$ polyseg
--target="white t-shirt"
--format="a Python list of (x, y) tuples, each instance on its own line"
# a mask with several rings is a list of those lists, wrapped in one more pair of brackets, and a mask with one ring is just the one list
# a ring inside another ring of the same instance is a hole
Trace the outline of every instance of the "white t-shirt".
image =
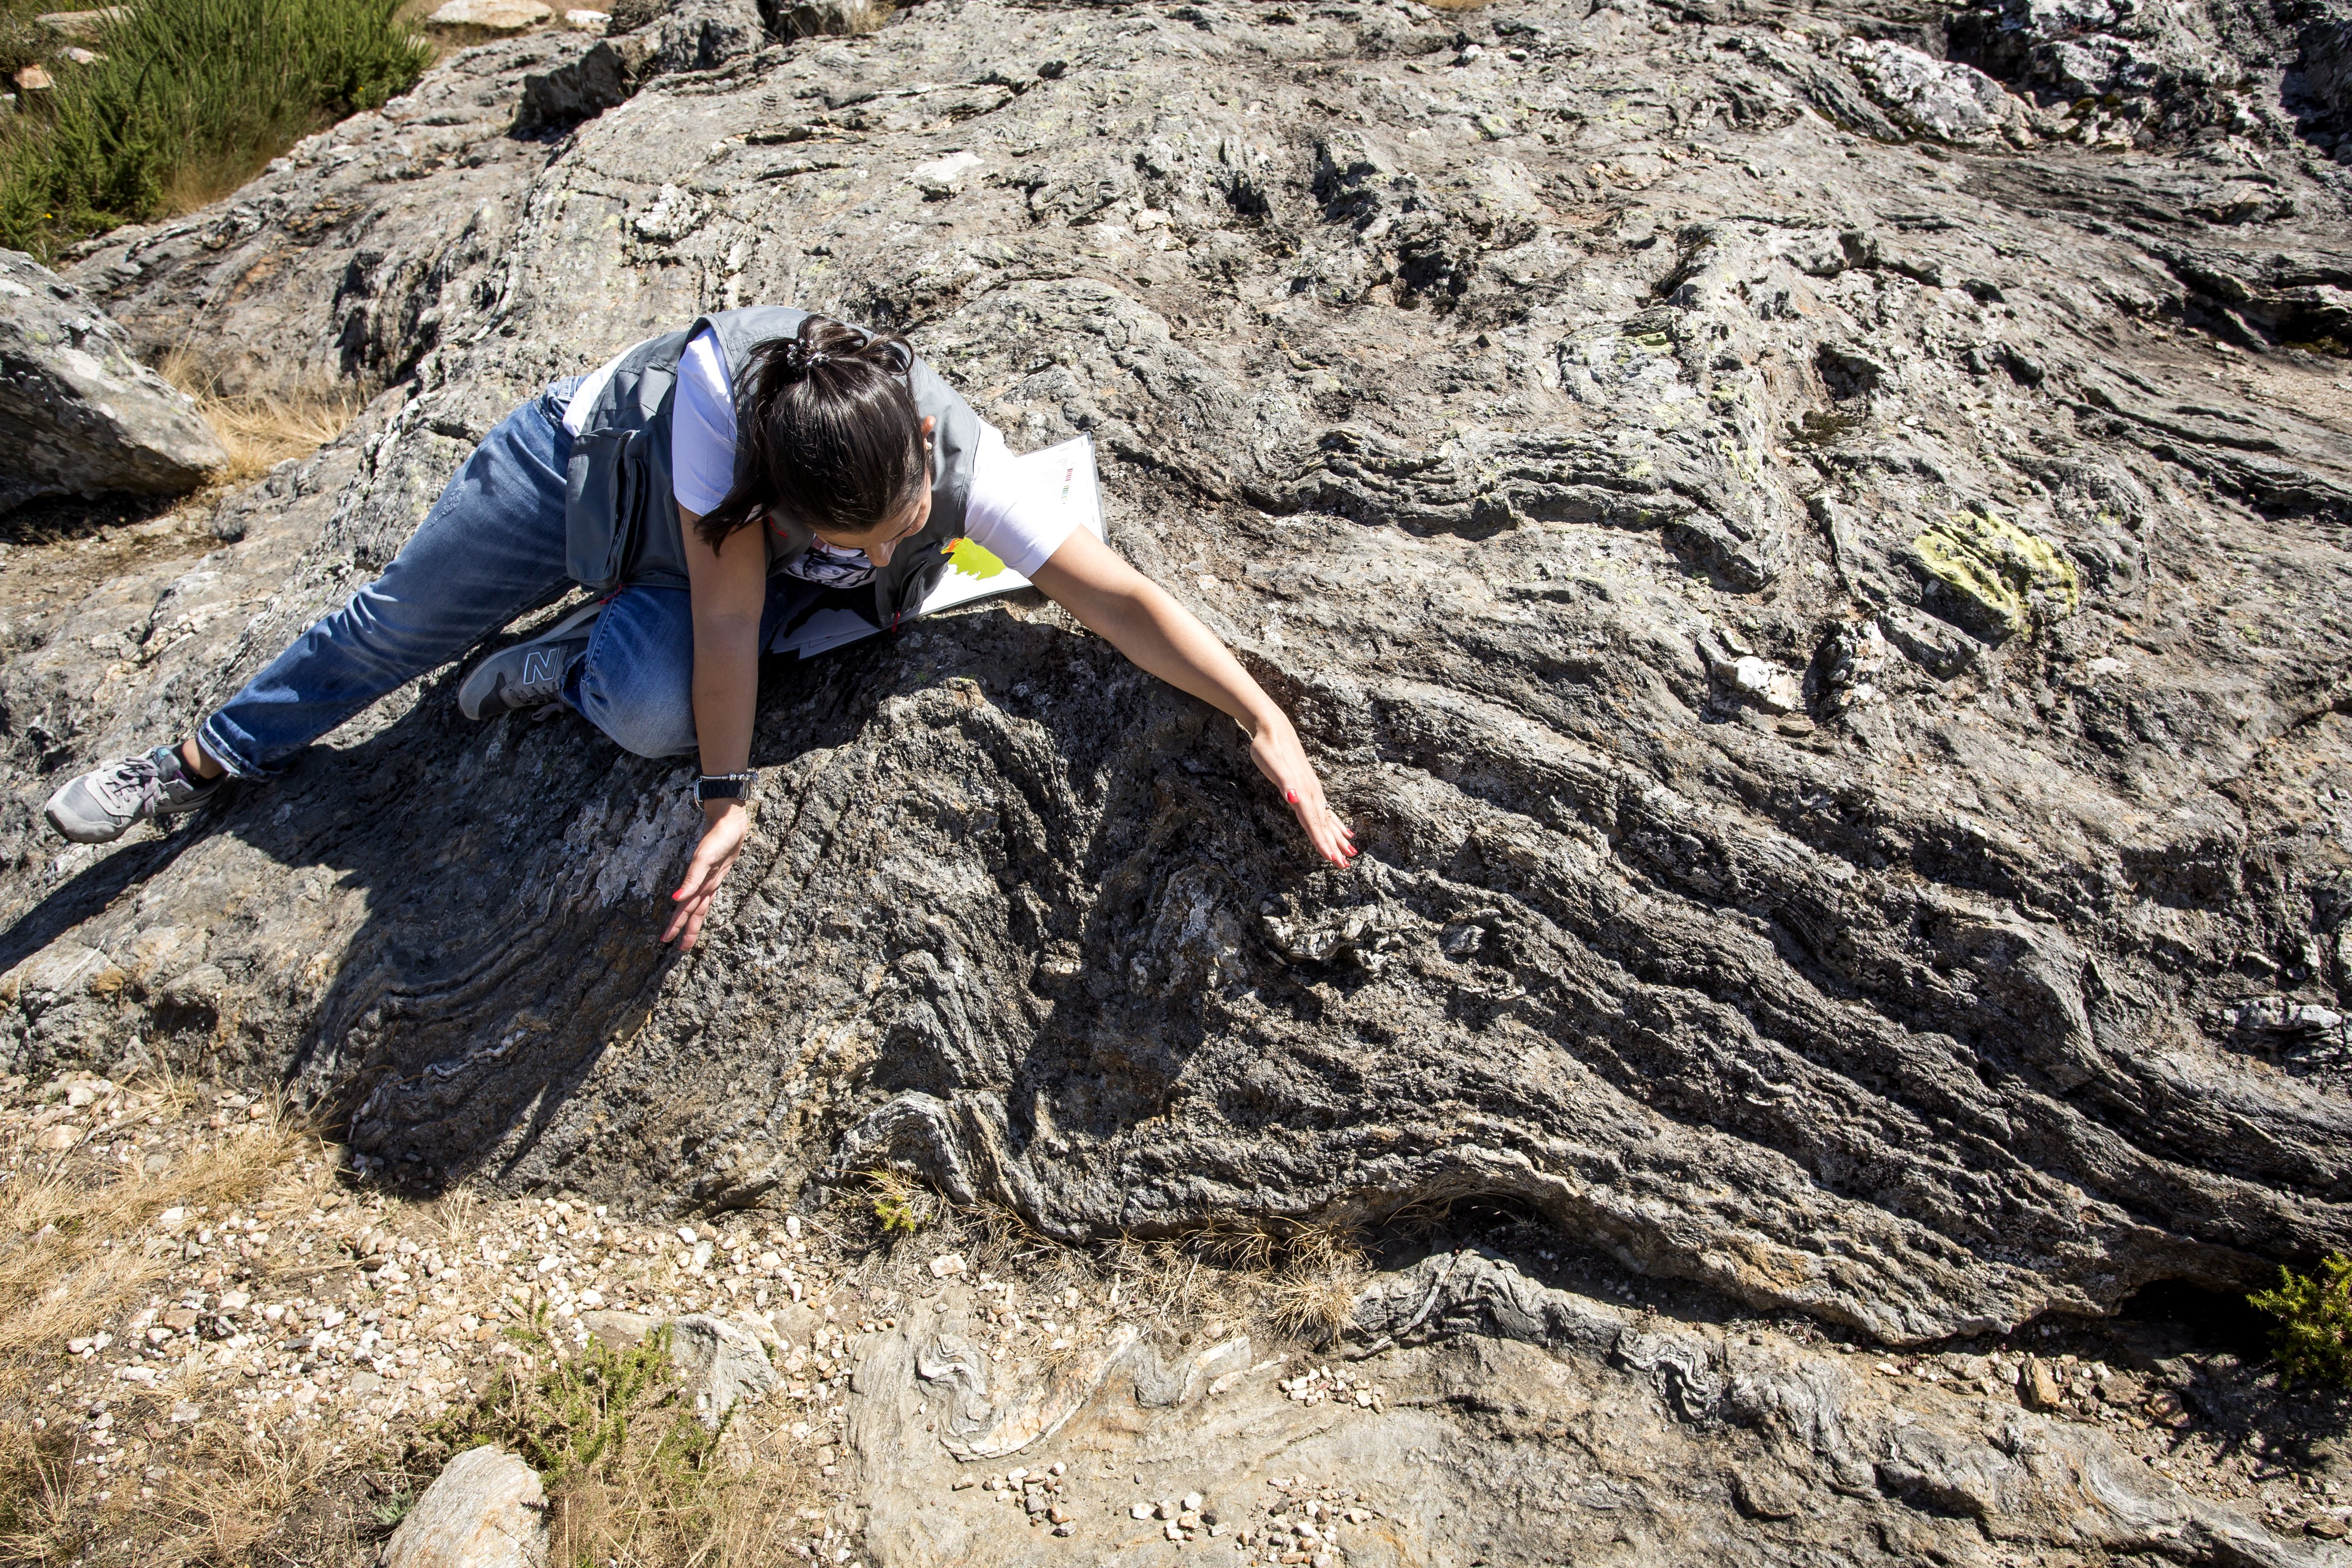
[[(672, 420), (671, 470), (677, 504), (698, 515), (717, 508), (732, 484), (737, 424), (729, 368), (716, 332), (707, 328), (690, 341), (679, 363)], [(1074, 524), (1065, 509), (1045, 504), (1048, 497), (1024, 497), (1015, 482), (1014, 464), (1001, 432), (982, 421), (965, 518), (965, 534), (1023, 576), (1033, 576), (1067, 537)], [(817, 542), (790, 570), (794, 575), (833, 586), (850, 587), (869, 580), (874, 568), (862, 552), (836, 550)], [(617, 356), (587, 377), (574, 393), (564, 423), (573, 434), (623, 357)]]

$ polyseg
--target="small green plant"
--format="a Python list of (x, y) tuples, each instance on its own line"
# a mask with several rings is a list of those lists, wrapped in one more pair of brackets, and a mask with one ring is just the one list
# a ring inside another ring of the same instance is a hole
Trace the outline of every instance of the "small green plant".
[[(549, 1330), (547, 1309), (542, 1302), (526, 1323), (508, 1326), (506, 1337), (547, 1365), (532, 1376), (509, 1369), (475, 1403), (444, 1419), (428, 1432), (428, 1443), (446, 1455), (489, 1443), (504, 1447), (540, 1471), (551, 1492), (575, 1479), (615, 1473), (625, 1456), (677, 1483), (700, 1468), (717, 1445), (718, 1435), (703, 1426), (679, 1397), (667, 1329), (656, 1330), (638, 1344), (616, 1350), (595, 1337), (575, 1354), (561, 1355)], [(652, 1447), (649, 1454), (628, 1456), (633, 1434), (641, 1441), (649, 1431)]]
[(876, 1193), (871, 1209), (886, 1236), (911, 1235), (920, 1230), (929, 1220), (922, 1194), (902, 1176), (884, 1168), (866, 1173)]
[(2249, 1304), (2281, 1320), (2273, 1334), (2273, 1352), (2279, 1366), (2282, 1387), (2290, 1387), (2296, 1379), (2313, 1379), (2352, 1386), (2352, 1258), (2333, 1254), (2324, 1260), (2318, 1276), (2304, 1276), (2282, 1268), (2279, 1288), (2249, 1295)]
[(549, 1563), (571, 1565), (634, 1564), (737, 1568), (789, 1560), (764, 1548), (797, 1528), (793, 1512), (814, 1500), (814, 1464), (792, 1463), (799, 1440), (763, 1426), (761, 1411), (732, 1410), (713, 1431), (698, 1417), (671, 1360), (669, 1331), (659, 1328), (636, 1345), (616, 1347), (596, 1337), (576, 1350), (562, 1341), (543, 1301), (522, 1322), (508, 1325), (505, 1337), (524, 1355), (469, 1405), (422, 1433), (403, 1461), (412, 1485), (436, 1476), (454, 1454), (489, 1442), (518, 1455), (541, 1474), (549, 1500)]

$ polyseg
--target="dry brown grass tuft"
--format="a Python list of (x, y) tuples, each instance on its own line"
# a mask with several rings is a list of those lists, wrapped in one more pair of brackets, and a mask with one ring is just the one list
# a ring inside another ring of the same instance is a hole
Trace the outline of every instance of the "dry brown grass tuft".
[(1280, 1331), (1320, 1345), (1336, 1340), (1352, 1321), (1354, 1299), (1367, 1270), (1368, 1261), (1360, 1233), (1348, 1226), (1308, 1225), (1282, 1238), (1280, 1266), (1271, 1283), (1272, 1320)]
[(458, 1185), (445, 1191), (433, 1204), (430, 1215), (433, 1224), (444, 1239), (453, 1243), (462, 1243), (471, 1238), (475, 1226), (478, 1195), (472, 1187)]
[(730, 1444), (709, 1467), (681, 1479), (655, 1474), (654, 1467), (624, 1468), (610, 1477), (577, 1477), (554, 1490), (549, 1560), (554, 1563), (622, 1563), (653, 1568), (774, 1568), (803, 1561), (789, 1550), (795, 1510), (815, 1500), (814, 1457), (788, 1454), (773, 1440), (752, 1439), (740, 1422)]
[[(327, 1176), (324, 1161), (300, 1174), (299, 1152), (315, 1142), (307, 1127), (274, 1104), (240, 1109), (178, 1147), (167, 1167), (157, 1173), (83, 1154), (91, 1139), (145, 1122), (179, 1120), (201, 1109), (192, 1087), (168, 1078), (107, 1087), (83, 1106), (54, 1105), (42, 1115), (13, 1121), (0, 1143), (0, 1396), (21, 1397), (56, 1363), (67, 1341), (90, 1334), (131, 1308), (168, 1272), (177, 1244), (158, 1222), (169, 1209), (184, 1208), (192, 1216), (267, 1197), (313, 1199)], [(13, 1421), (0, 1426), (0, 1565), (74, 1560), (100, 1534), (129, 1531), (142, 1539), (143, 1561), (160, 1564), (242, 1563), (247, 1548), (279, 1522), (293, 1500), (313, 1489), (329, 1461), (323, 1440), (233, 1436), (226, 1428), (196, 1435), (205, 1460), (200, 1474), (181, 1473), (165, 1497), (150, 1503), (93, 1500), (91, 1471), (75, 1494), (77, 1433), (68, 1423), (40, 1430)]]
[[(158, 1216), (173, 1206), (194, 1209), (242, 1200), (286, 1176), (310, 1131), (272, 1105), (265, 1113), (194, 1147), (158, 1175), (135, 1168), (93, 1167), (74, 1162), (75, 1149), (40, 1151), (27, 1126), (0, 1142), (0, 1155), (10, 1170), (0, 1184), (0, 1379), (21, 1375), (26, 1356), (56, 1350), (65, 1340), (93, 1331), (123, 1309), (166, 1270), (169, 1242), (153, 1229)], [(190, 1097), (185, 1086), (168, 1082), (118, 1087), (89, 1110), (92, 1132), (108, 1109), (160, 1113)]]
[(73, 1439), (62, 1434), (37, 1432), (19, 1421), (0, 1422), (0, 1563), (10, 1566), (66, 1561), (78, 1556), (89, 1539), (93, 1522), (83, 1510), (75, 1507), (72, 1493)]
[(1176, 1321), (1246, 1308), (1261, 1312), (1279, 1333), (1323, 1344), (1345, 1331), (1351, 1318), (1353, 1300), (1369, 1267), (1362, 1234), (1352, 1226), (1295, 1224), (1282, 1228), (1213, 1223), (1172, 1237), (1145, 1240), (1124, 1237), (1108, 1247), (1102, 1260), (1139, 1312), (1163, 1321)]
[(216, 473), (213, 482), (226, 489), (251, 483), (284, 459), (308, 456), (340, 435), (360, 410), (360, 400), (349, 391), (329, 388), (290, 396), (268, 395), (226, 395), (193, 351), (184, 346), (170, 351), (156, 368), (165, 380), (196, 401), (200, 411), (230, 455), (229, 465)]
[(255, 1547), (300, 1505), (318, 1495), (333, 1478), (359, 1468), (362, 1459), (331, 1441), (329, 1434), (314, 1428), (245, 1432), (217, 1422), (201, 1426), (161, 1503), (152, 1510), (152, 1524), (162, 1524), (161, 1540), (149, 1535), (144, 1556), (151, 1568), (238, 1563), (255, 1560)]

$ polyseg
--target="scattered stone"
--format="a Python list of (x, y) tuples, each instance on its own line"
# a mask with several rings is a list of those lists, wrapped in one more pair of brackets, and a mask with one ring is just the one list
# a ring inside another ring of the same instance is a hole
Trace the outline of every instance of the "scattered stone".
[(2019, 1373), (2018, 1390), (2021, 1402), (2032, 1410), (2049, 1412), (2061, 1409), (2064, 1404), (2063, 1388), (2050, 1365), (2040, 1358), (2029, 1356)]
[(1732, 687), (1745, 699), (1770, 712), (1791, 713), (1802, 705), (1801, 679), (1796, 673), (1759, 657), (1748, 656), (1734, 660), (1729, 669)]
[(129, 7), (110, 6), (102, 8), (47, 13), (35, 16), (37, 23), (69, 38), (91, 40), (100, 37), (108, 26), (128, 18)]
[(929, 1261), (929, 1268), (931, 1274), (935, 1279), (943, 1279), (966, 1273), (966, 1262), (960, 1254), (944, 1254), (934, 1258)]
[(468, 26), (496, 33), (517, 33), (531, 28), (551, 18), (553, 11), (540, 0), (446, 0), (426, 17), (428, 24), (447, 26)]
[(623, 103), (635, 92), (651, 60), (651, 44), (642, 37), (602, 40), (577, 58), (525, 76), (515, 123), (518, 131), (563, 127), (602, 113)]
[(2304, 1043), (2333, 1038), (2341, 1043), (2346, 1037), (2346, 1016), (2336, 1009), (2314, 1003), (2305, 1003), (2284, 997), (2268, 997), (2247, 1003), (2222, 1014), (2227, 1025), (2242, 1035), (2276, 1037), (2283, 1042)]
[(382, 1568), (544, 1568), (547, 1560), (546, 1499), (539, 1475), (520, 1458), (487, 1445), (456, 1456), (421, 1496), (383, 1548)]
[(771, 27), (778, 36), (787, 38), (848, 36), (874, 31), (891, 15), (891, 0), (780, 0), (768, 14), (772, 17)]
[(1801, 1511), (1801, 1497), (1780, 1479), (1757, 1470), (1742, 1468), (1732, 1470), (1728, 1479), (1736, 1508), (1751, 1518), (1774, 1521), (1796, 1518)]
[(919, 165), (910, 170), (908, 177), (928, 199), (944, 199), (960, 193), (971, 171), (981, 166), (983, 161), (976, 154), (963, 150)]
[(22, 91), (47, 91), (52, 89), (54, 83), (50, 74), (41, 66), (28, 64), (15, 70), (12, 79), (16, 86)]
[(601, 36), (607, 31), (610, 22), (610, 13), (583, 8), (567, 9), (562, 15), (565, 26), (571, 28)]
[(724, 1319), (700, 1314), (670, 1321), (670, 1354), (685, 1380), (697, 1416), (715, 1430), (740, 1400), (760, 1400), (775, 1387), (779, 1379), (758, 1337), (745, 1327)]

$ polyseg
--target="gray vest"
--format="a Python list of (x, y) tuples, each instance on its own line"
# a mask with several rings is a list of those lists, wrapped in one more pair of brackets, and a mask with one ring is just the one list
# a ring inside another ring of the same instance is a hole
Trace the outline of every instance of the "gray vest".
[[(717, 332), (730, 375), (740, 375), (758, 343), (794, 334), (809, 312), (788, 307), (761, 307), (707, 314), (686, 331), (642, 342), (624, 356), (572, 439), (567, 471), (567, 568), (571, 577), (599, 595), (629, 584), (688, 586), (683, 533), (672, 487), (670, 452), (677, 366), (690, 338), (707, 325)], [(890, 563), (876, 571), (877, 621), (886, 626), (917, 608), (947, 563), (940, 545), (961, 536), (982, 426), (965, 400), (919, 358), (909, 378), (919, 415), (934, 418), (932, 505), (927, 528), (895, 549)], [(813, 536), (797, 521), (775, 520), (769, 525), (770, 572), (779, 571), (806, 552)]]

